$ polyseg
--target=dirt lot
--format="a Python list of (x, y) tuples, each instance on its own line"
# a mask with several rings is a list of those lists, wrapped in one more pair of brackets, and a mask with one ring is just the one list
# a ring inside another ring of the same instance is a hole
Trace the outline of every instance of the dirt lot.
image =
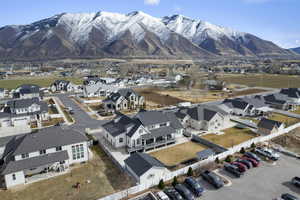
[(240, 75), (226, 75), (222, 77), (218, 78), (225, 81), (230, 84), (230, 83), (246, 85), (253, 87), (256, 86), (264, 87), (277, 88), (283, 88), (292, 87), (299, 88), (300, 86), (300, 78), (299, 76), (281, 75), (271, 75), (263, 74), (265, 75), (254, 74), (242, 75), (238, 74)]
[(178, 164), (182, 162), (193, 158), (196, 157), (196, 153), (201, 151), (207, 148), (207, 147), (204, 146), (194, 142), (188, 142), (181, 144), (168, 148), (158, 151), (150, 153), (151, 156), (153, 156), (165, 164), (169, 166), (177, 165)]
[(294, 130), (289, 133), (274, 139), (275, 140), (271, 140), (274, 142), (291, 151), (296, 153), (300, 154), (300, 130), (299, 128)]
[[(95, 152), (95, 159), (94, 159), (86, 164), (80, 165), (74, 169), (70, 173), (47, 180), (16, 188), (14, 190), (0, 191), (0, 199), (3, 200), (74, 200), (94, 200), (113, 193), (127, 188), (133, 186), (131, 179), (119, 170), (104, 153), (100, 148), (94, 148), (92, 152)], [(71, 187), (79, 181), (81, 184), (81, 188), (77, 190)], [(89, 179), (90, 183), (86, 183)]]
[(229, 148), (235, 145), (241, 144), (242, 143), (246, 141), (256, 137), (256, 134), (251, 131), (250, 129), (231, 128), (224, 130), (224, 134), (220, 135), (212, 134), (208, 134), (201, 137), (203, 138), (217, 144), (226, 148)]

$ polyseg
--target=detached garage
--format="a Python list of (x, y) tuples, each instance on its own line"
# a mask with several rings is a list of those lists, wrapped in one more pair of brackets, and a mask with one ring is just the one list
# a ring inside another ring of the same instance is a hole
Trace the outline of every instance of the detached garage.
[(169, 171), (165, 166), (165, 165), (155, 158), (150, 156), (150, 155), (143, 153), (135, 153), (125, 160), (125, 167), (136, 180), (140, 183), (157, 184)]

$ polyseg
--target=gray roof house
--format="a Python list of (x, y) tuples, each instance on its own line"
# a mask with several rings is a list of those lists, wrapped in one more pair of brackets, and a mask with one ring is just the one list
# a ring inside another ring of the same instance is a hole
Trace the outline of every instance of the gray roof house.
[(169, 172), (165, 166), (165, 165), (155, 158), (147, 154), (143, 153), (135, 153), (128, 157), (125, 161), (125, 167), (136, 180), (140, 183), (151, 183), (159, 181), (163, 176), (165, 174)]
[(21, 184), (28, 183), (27, 175), (32, 176), (36, 174), (42, 174), (50, 171), (55, 172), (59, 172), (67, 170), (70, 164), (83, 162), (88, 160), (88, 147), (87, 142), (88, 140), (86, 136), (70, 129), (62, 129), (58, 127), (49, 129), (51, 128), (40, 130), (39, 132), (17, 136), (11, 138), (6, 144), (2, 159), (4, 163), (0, 168), (0, 173), (5, 183), (5, 187), (9, 188)]
[(120, 88), (113, 86), (115, 85), (110, 85), (104, 84), (100, 82), (97, 82), (97, 83), (89, 85), (84, 85), (83, 88), (83, 93), (84, 97), (98, 97), (102, 96), (106, 97), (107, 96), (113, 92), (115, 92)]
[(41, 94), (40, 87), (38, 85), (30, 84), (24, 84), (15, 89), (15, 91), (13, 93), (13, 98), (19, 98), (24, 99), (38, 97), (42, 97), (42, 92)]
[(140, 111), (136, 116), (132, 117), (127, 116), (117, 112), (117, 117), (102, 126), (104, 131), (104, 137), (110, 144), (116, 148), (126, 148), (129, 154), (130, 153), (141, 151), (145, 151), (153, 149), (158, 147), (167, 145), (172, 144), (176, 142), (176, 137), (182, 135), (183, 131), (183, 127), (177, 119), (174, 114), (170, 113), (166, 113), (158, 111)]
[(268, 119), (266, 118), (262, 118), (258, 124), (257, 127), (258, 125), (258, 133), (263, 134), (271, 134), (279, 131), (284, 129), (285, 126), (284, 123), (273, 120)]

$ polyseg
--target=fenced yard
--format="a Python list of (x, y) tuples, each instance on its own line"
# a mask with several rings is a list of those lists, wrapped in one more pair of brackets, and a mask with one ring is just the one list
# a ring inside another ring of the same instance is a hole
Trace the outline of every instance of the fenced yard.
[(166, 165), (171, 166), (177, 165), (184, 161), (191, 159), (196, 157), (196, 153), (208, 148), (206, 146), (199, 144), (195, 142), (186, 142), (186, 143), (175, 145), (177, 146), (170, 147), (165, 149), (150, 153), (150, 155), (156, 158)]
[(272, 114), (269, 118), (269, 119), (285, 123), (286, 126), (290, 126), (300, 122), (300, 119), (295, 118), (286, 116), (286, 115), (274, 113), (272, 113)]
[[(98, 147), (93, 147), (94, 159), (85, 164), (75, 166), (71, 173), (52, 178), (50, 179), (19, 187), (12, 190), (0, 191), (0, 199), (3, 200), (58, 200), (82, 200), (80, 199), (89, 200), (94, 200), (134, 186), (131, 178), (117, 168), (102, 150)], [(74, 186), (78, 181), (81, 185), (79, 190), (75, 189)]]
[(232, 147), (254, 138), (258, 136), (257, 135), (249, 129), (245, 128), (244, 129), (238, 128), (231, 128), (224, 130), (224, 134), (220, 135), (212, 134), (208, 134), (201, 137), (203, 138), (214, 143), (226, 148)]

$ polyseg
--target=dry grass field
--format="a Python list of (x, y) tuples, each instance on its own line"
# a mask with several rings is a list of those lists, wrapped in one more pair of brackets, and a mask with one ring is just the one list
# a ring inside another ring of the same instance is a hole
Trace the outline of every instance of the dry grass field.
[(208, 134), (201, 137), (221, 146), (227, 148), (240, 144), (255, 137), (258, 136), (249, 129), (230, 128), (225, 130), (224, 129), (224, 134), (220, 135), (212, 134)]
[(279, 114), (275, 113), (271, 113), (273, 114), (269, 117), (269, 119), (285, 123), (286, 126), (290, 126), (299, 122), (300, 122), (300, 119), (294, 118)]
[(156, 158), (162, 162), (163, 163), (169, 166), (177, 165), (178, 164), (189, 159), (196, 157), (196, 153), (201, 151), (207, 148), (207, 147), (204, 146), (194, 142), (187, 142), (185, 143), (176, 145), (176, 146), (171, 147), (154, 152), (150, 153), (150, 155)]
[[(102, 197), (133, 186), (132, 179), (118, 169), (100, 148), (96, 147), (93, 149), (95, 159), (92, 160), (85, 164), (79, 165), (70, 173), (28, 185), (5, 191), (0, 191), (0, 199), (3, 200), (94, 200)], [(82, 183), (79, 190), (72, 188), (78, 182)], [(87, 182), (89, 179), (90, 183)]]
[(247, 85), (252, 87), (257, 86), (261, 87), (280, 88), (294, 87), (299, 88), (300, 86), (300, 77), (298, 76), (283, 75), (267, 74), (262, 74), (264, 75), (258, 74), (251, 74), (243, 75), (237, 74), (239, 75), (223, 75), (225, 76), (218, 78), (225, 81), (230, 84), (231, 83), (236, 84)]

